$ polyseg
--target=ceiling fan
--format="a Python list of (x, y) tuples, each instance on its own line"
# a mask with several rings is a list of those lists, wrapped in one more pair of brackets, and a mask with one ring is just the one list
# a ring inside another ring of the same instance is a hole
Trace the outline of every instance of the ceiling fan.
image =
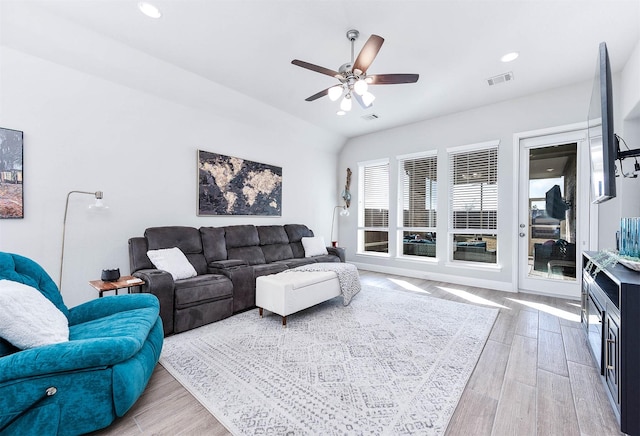
[(351, 43), (351, 62), (345, 63), (336, 71), (296, 59), (290, 62), (294, 65), (336, 78), (340, 83), (319, 92), (305, 99), (307, 101), (314, 101), (326, 95), (334, 102), (343, 96), (338, 115), (343, 115), (351, 109), (353, 98), (365, 109), (371, 107), (375, 98), (368, 89), (368, 85), (384, 85), (410, 83), (418, 82), (419, 74), (381, 74), (371, 75), (367, 74), (369, 67), (377, 55), (384, 41), (382, 37), (374, 34), (370, 36), (354, 61), (354, 43), (359, 35), (359, 30), (352, 29), (346, 33), (346, 37)]

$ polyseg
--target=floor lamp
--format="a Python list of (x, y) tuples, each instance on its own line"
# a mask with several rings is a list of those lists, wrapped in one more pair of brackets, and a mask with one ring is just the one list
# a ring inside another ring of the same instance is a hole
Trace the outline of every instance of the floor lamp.
[(63, 270), (65, 243), (66, 223), (69, 204), (69, 201), (71, 194), (82, 194), (91, 195), (95, 196), (95, 202), (89, 206), (89, 209), (105, 209), (107, 208), (102, 201), (103, 195), (102, 191), (91, 192), (87, 191), (75, 191), (71, 191), (67, 194), (65, 208), (63, 221), (62, 242), (61, 255), (59, 280), (58, 287), (61, 292), (61, 289)]
[(331, 237), (332, 246), (336, 247), (338, 241), (333, 239), (334, 235), (335, 213), (336, 209), (342, 209), (339, 214), (341, 216), (349, 216), (349, 211), (346, 205), (342, 206), (335, 206), (333, 210), (332, 222), (331, 231), (330, 237)]

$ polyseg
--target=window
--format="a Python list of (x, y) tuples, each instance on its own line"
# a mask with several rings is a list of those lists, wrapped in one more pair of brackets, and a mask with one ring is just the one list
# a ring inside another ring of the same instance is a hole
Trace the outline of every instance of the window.
[(379, 161), (359, 164), (359, 204), (358, 233), (358, 253), (388, 253), (389, 229), (389, 160)]
[(477, 145), (449, 151), (450, 175), (450, 200), (449, 233), (451, 238), (452, 256), (453, 260), (490, 263), (497, 263), (497, 223), (498, 201), (498, 179), (497, 174), (498, 142)]
[(436, 258), (437, 187), (437, 158), (435, 153), (404, 156), (398, 157), (399, 191), (399, 201), (401, 202), (398, 232), (399, 238), (402, 242), (401, 255), (427, 257)]

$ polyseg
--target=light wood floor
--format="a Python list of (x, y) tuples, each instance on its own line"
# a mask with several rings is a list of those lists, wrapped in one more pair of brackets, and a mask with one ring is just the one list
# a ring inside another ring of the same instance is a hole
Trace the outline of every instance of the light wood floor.
[[(579, 323), (579, 302), (529, 294), (516, 294), (361, 271), (362, 283), (427, 294), (434, 297), (475, 304), (494, 305), (500, 312), (483, 352), (469, 381), (447, 430), (446, 435), (563, 435), (620, 435), (619, 429)], [(95, 435), (226, 435), (231, 434), (162, 367), (158, 365), (144, 394), (126, 415)]]

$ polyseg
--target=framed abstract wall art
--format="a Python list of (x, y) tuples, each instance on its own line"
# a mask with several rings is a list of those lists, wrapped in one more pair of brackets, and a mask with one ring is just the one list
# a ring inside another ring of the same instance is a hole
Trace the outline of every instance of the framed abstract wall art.
[(239, 215), (281, 216), (282, 210), (282, 168), (264, 163), (198, 150), (198, 199), (197, 212), (198, 216)]
[(0, 128), (0, 218), (24, 218), (23, 205), (24, 205), (23, 194), (23, 132), (4, 128)]

